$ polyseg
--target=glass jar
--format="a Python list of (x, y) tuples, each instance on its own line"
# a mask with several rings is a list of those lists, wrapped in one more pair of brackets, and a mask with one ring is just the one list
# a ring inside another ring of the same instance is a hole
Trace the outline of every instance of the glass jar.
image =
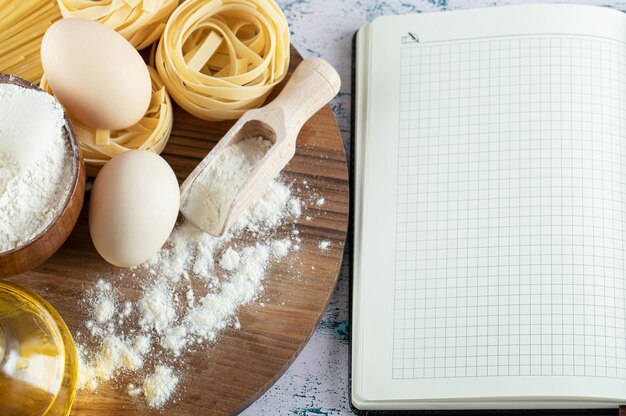
[(57, 311), (40, 296), (25, 288), (0, 280), (0, 414), (16, 416), (68, 416), (76, 393), (78, 361), (75, 346), (69, 330)]

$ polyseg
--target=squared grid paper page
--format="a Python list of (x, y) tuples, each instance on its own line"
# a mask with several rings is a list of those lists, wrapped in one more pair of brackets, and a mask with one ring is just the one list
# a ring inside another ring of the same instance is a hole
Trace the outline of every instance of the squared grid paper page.
[(487, 39), (403, 44), (401, 51), (399, 135), (392, 379), (417, 379), (494, 376), (587, 376), (626, 379), (624, 256), (624, 179), (626, 95), (626, 44), (597, 37), (578, 36), (505, 36)]

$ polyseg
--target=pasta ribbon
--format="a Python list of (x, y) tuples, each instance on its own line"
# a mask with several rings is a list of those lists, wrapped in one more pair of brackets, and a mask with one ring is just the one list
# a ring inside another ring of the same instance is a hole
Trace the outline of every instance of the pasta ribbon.
[(11, 74), (29, 81), (33, 83), (38, 84), (43, 72), (40, 55), (40, 46), (43, 36), (50, 25), (61, 18), (61, 12), (55, 0), (0, 0), (0, 72)]
[(213, 121), (239, 118), (246, 110), (261, 106), (271, 91), (286, 76), (290, 57), (288, 24), (282, 11), (273, 0), (187, 0), (172, 13), (155, 53), (154, 63), (168, 91), (176, 102), (187, 111), (197, 117)]
[[(118, 154), (131, 150), (143, 149), (159, 154), (165, 146), (171, 133), (173, 122), (173, 110), (170, 98), (156, 70), (148, 66), (152, 82), (152, 98), (147, 112), (139, 122), (129, 128), (114, 131), (93, 129), (75, 120), (68, 114), (74, 128), (85, 162), (87, 174), (91, 176), (96, 176), (101, 167), (109, 160)], [(52, 95), (52, 91), (44, 75), (41, 81), (41, 88)]]
[(163, 32), (167, 19), (178, 5), (179, 0), (102, 0), (98, 1), (88, 0), (58, 0), (58, 4), (64, 17), (76, 17), (96, 21), (114, 29), (124, 37), (138, 50), (146, 47), (158, 40)]

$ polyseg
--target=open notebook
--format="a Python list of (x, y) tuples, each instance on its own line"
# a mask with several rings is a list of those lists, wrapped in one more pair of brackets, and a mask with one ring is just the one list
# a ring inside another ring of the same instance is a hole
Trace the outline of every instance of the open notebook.
[(569, 5), (535, 5), (377, 18), (358, 32), (356, 41), (355, 112), (355, 183), (352, 354), (352, 402), (358, 409), (474, 409), (615, 408), (626, 400), (626, 15), (610, 9)]

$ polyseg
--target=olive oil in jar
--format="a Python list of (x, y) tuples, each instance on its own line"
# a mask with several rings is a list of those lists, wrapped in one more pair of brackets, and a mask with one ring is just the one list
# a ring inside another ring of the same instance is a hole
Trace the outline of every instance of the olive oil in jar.
[(75, 347), (69, 330), (56, 311), (42, 298), (29, 290), (10, 283), (0, 281), (0, 414), (20, 416), (33, 416), (37, 415), (56, 416), (68, 415), (75, 395), (77, 374), (77, 359)]

